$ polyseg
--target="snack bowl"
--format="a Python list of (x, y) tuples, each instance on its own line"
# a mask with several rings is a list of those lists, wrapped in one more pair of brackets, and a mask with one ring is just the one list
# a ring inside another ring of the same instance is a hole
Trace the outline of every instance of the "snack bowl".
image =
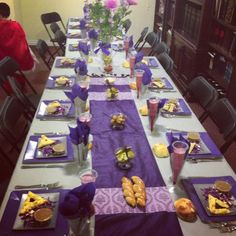
[(135, 156), (135, 154), (131, 147), (124, 146), (126, 147), (121, 147), (117, 149), (116, 149), (115, 153), (116, 159), (116, 163), (118, 167), (119, 168), (125, 170), (131, 169), (133, 165), (132, 160)]
[(125, 123), (127, 118), (126, 115), (125, 115), (122, 113), (115, 113), (111, 115), (111, 128), (117, 130), (123, 130), (125, 127)]
[(53, 212), (51, 208), (47, 208), (46, 207), (42, 208), (39, 208), (39, 209), (35, 211), (33, 216), (35, 221), (39, 224), (41, 225), (45, 225), (49, 223), (53, 215)]
[(92, 169), (85, 169), (81, 171), (80, 170), (79, 175), (80, 179), (82, 184), (86, 184), (91, 182), (95, 182), (97, 177), (98, 177), (98, 174), (96, 170)]

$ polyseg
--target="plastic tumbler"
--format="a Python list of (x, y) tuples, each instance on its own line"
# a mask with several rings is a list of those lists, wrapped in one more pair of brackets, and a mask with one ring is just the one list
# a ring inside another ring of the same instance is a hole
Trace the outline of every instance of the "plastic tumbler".
[(137, 94), (137, 98), (141, 97), (140, 96), (142, 86), (142, 82), (144, 71), (145, 70), (137, 69), (135, 70), (136, 80)]
[(124, 40), (124, 44), (125, 56), (126, 60), (128, 58), (129, 44), (129, 39), (127, 36)]
[(149, 112), (150, 128), (152, 132), (154, 128), (154, 126), (155, 120), (157, 116), (158, 107), (159, 103), (159, 99), (154, 97), (152, 99), (151, 97), (148, 101), (149, 105)]
[(90, 126), (90, 123), (92, 116), (90, 113), (86, 112), (82, 113), (81, 113), (78, 118), (79, 118), (79, 121), (85, 123), (89, 126)]
[(134, 76), (134, 69), (136, 56), (131, 54), (129, 57), (130, 69), (130, 78), (133, 78)]

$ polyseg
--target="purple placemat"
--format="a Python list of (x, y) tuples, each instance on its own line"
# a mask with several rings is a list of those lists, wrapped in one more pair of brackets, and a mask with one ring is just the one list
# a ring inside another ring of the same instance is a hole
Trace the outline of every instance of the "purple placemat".
[[(199, 159), (203, 158), (201, 159), (212, 157), (217, 158), (215, 159), (219, 158), (219, 159), (223, 157), (222, 153), (220, 151), (208, 134), (209, 133), (203, 132), (199, 132), (201, 139), (206, 145), (208, 149), (209, 149), (211, 153), (203, 154), (188, 154), (187, 158), (191, 159), (195, 159), (195, 158)], [(171, 133), (166, 133), (167, 139), (170, 144), (171, 137)], [(173, 136), (178, 137), (179, 137), (180, 133), (172, 133)], [(187, 132), (181, 132), (182, 135), (187, 135)]]
[[(61, 62), (63, 60), (60, 58), (58, 59), (56, 59), (55, 66), (57, 68), (74, 68), (75, 63), (66, 64), (62, 64)], [(76, 63), (76, 59), (73, 58), (72, 60), (75, 60)]]
[[(45, 114), (43, 115), (39, 114), (39, 110), (36, 116), (39, 119), (45, 118), (52, 119), (56, 119), (71, 118), (75, 117), (75, 108), (73, 103), (70, 102), (72, 101), (60, 101), (59, 99), (60, 104), (66, 104), (64, 105), (69, 104), (70, 106), (69, 110), (66, 115), (60, 114), (55, 114), (57, 115), (49, 114), (51, 115)], [(41, 108), (41, 104), (44, 103), (47, 105), (52, 102), (56, 100), (42, 100), (39, 109)]]
[(196, 184), (214, 184), (216, 180), (223, 180), (228, 182), (232, 185), (232, 189), (231, 191), (235, 198), (236, 196), (236, 184), (234, 179), (230, 176), (218, 176), (220, 177), (215, 177), (195, 178), (183, 179), (181, 180), (185, 190), (195, 206), (197, 210), (197, 212), (199, 216), (202, 221), (207, 223), (210, 222), (218, 222), (231, 221), (236, 220), (236, 216), (235, 215), (223, 216), (208, 216), (197, 194), (193, 185)]
[(119, 92), (117, 98), (115, 99), (107, 99), (107, 96), (105, 92), (89, 92), (89, 99), (91, 100), (102, 101), (106, 101), (110, 100), (108, 101), (121, 100), (133, 100), (133, 97), (131, 92)]
[[(106, 85), (92, 85), (90, 84), (89, 88), (89, 92), (106, 92), (106, 91), (109, 87)], [(114, 87), (120, 91), (121, 92), (130, 92), (131, 90), (129, 86), (130, 85), (112, 85), (112, 87)]]
[[(29, 140), (24, 157), (23, 161), (21, 162), (24, 164), (29, 164), (48, 163), (59, 163), (70, 162), (74, 161), (74, 157), (72, 144), (70, 139), (69, 136), (66, 136), (67, 140), (67, 156), (61, 157), (40, 158), (36, 158), (36, 151), (38, 140), (40, 136), (30, 136)], [(49, 136), (50, 135), (46, 136), (50, 138), (55, 137), (62, 137), (66, 135), (55, 135)]]
[[(105, 83), (105, 81), (106, 77), (91, 77), (90, 84), (91, 85), (104, 85)], [(128, 78), (120, 77), (119, 77), (115, 78), (114, 86), (115, 85), (129, 85), (129, 83)]]
[(161, 79), (165, 84), (166, 85), (162, 88), (158, 88), (157, 86), (152, 86), (150, 83), (149, 87), (150, 89), (157, 90), (173, 90), (173, 87), (169, 81), (166, 77), (162, 77)]
[(144, 56), (144, 60), (147, 60), (148, 64), (148, 66), (154, 68), (158, 68), (159, 66), (158, 67), (158, 62), (156, 58), (152, 57), (148, 58), (150, 57), (146, 58)]
[(96, 215), (105, 215), (110, 214), (129, 213), (135, 214), (146, 213), (150, 213), (166, 211), (169, 212), (175, 212), (175, 209), (167, 187), (153, 187), (151, 188), (146, 188), (146, 192), (147, 200), (145, 208), (141, 208), (137, 207), (134, 208), (128, 205), (124, 198), (124, 194), (123, 193), (122, 188), (103, 188), (97, 189), (93, 202), (95, 209)]
[[(45, 235), (50, 236), (67, 235), (69, 230), (67, 222), (59, 212), (58, 213), (57, 219), (56, 226), (54, 229), (50, 229), (34, 230), (35, 231), (30, 230), (16, 231), (12, 229), (13, 227), (20, 203), (22, 194), (28, 193), (29, 190), (25, 190), (23, 191), (15, 191), (11, 192), (10, 196), (5, 209), (2, 219), (1, 218), (0, 229), (1, 235), (5, 235), (16, 236), (20, 235), (29, 236), (40, 236)], [(69, 190), (35, 190), (32, 192), (37, 193), (45, 193), (60, 192), (60, 195), (59, 202), (61, 202), (68, 191)]]
[(77, 44), (77, 47), (72, 46), (75, 44), (69, 44), (69, 48), (68, 46), (69, 51), (79, 51), (78, 46)]
[(71, 81), (69, 85), (61, 85), (63, 86), (56, 85), (56, 84), (55, 80), (61, 76), (50, 76), (47, 81), (46, 86), (46, 88), (53, 89), (72, 89), (70, 88), (74, 85), (76, 77), (74, 76), (64, 76), (68, 78), (69, 78), (70, 82)]
[[(104, 101), (90, 101), (90, 108), (92, 112), (91, 129), (91, 133), (92, 135), (97, 134), (102, 134), (105, 132), (117, 133), (117, 132), (121, 133), (126, 133), (127, 135), (131, 135), (135, 133), (143, 133), (143, 130), (141, 122), (137, 122), (137, 118), (133, 115), (133, 111), (137, 109), (133, 101), (129, 100), (125, 100), (121, 101), (117, 100), (117, 101), (110, 102)], [(115, 130), (111, 128), (111, 116), (114, 114), (118, 114), (116, 113), (121, 113), (125, 115), (126, 119), (125, 126), (123, 130)]]
[[(185, 101), (183, 100), (185, 99), (178, 99), (178, 102), (181, 110), (179, 111), (174, 112), (170, 112), (162, 110), (161, 111), (162, 114), (169, 114), (179, 116), (191, 116), (192, 113), (188, 107)], [(161, 104), (162, 102), (163, 106), (168, 99), (161, 99)]]

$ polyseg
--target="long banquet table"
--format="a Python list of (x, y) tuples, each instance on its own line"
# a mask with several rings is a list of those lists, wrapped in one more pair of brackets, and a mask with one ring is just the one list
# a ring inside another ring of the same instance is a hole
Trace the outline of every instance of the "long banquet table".
[[(156, 93), (148, 90), (141, 96), (141, 100), (136, 98), (136, 91), (131, 91), (131, 99), (126, 101), (118, 100), (115, 105), (120, 107), (119, 102), (126, 102), (125, 108), (131, 119), (129, 126), (132, 132), (132, 127), (135, 123), (135, 132), (126, 133), (121, 135), (117, 134), (104, 134), (103, 128), (100, 124), (102, 116), (99, 121), (99, 116), (104, 109), (112, 109), (112, 102), (108, 105), (98, 99), (92, 100), (90, 92), (90, 108), (93, 114), (92, 130), (94, 131), (94, 149), (89, 155), (89, 165), (96, 169), (99, 175), (97, 187), (102, 188), (120, 187), (116, 180), (124, 174), (121, 171), (116, 178), (113, 176), (114, 170), (113, 161), (110, 166), (105, 166), (102, 162), (96, 161), (97, 157), (105, 156), (110, 153), (106, 145), (112, 145), (108, 140), (117, 140), (121, 143), (131, 142), (141, 156), (152, 155), (150, 147), (157, 143), (163, 143), (167, 144), (166, 132), (172, 130), (178, 130), (204, 132), (205, 131), (202, 125), (193, 113), (191, 117), (171, 118), (167, 118), (160, 116), (157, 119), (154, 132), (150, 131), (148, 118), (139, 114), (136, 109), (146, 104), (146, 100), (151, 97), (155, 96), (159, 98), (182, 98), (182, 96), (169, 76), (159, 63), (158, 69), (152, 69), (153, 76), (158, 77), (166, 77), (174, 88), (174, 92), (164, 92)], [(48, 164), (38, 164), (38, 168), (27, 168), (22, 164), (29, 137), (36, 133), (41, 133), (56, 132), (64, 134), (69, 132), (68, 127), (72, 120), (54, 121), (41, 121), (35, 117), (33, 121), (20, 155), (2, 204), (0, 212), (0, 217), (2, 217), (3, 213), (11, 192), (15, 190), (14, 185), (30, 185), (36, 183), (50, 183), (56, 180), (60, 181), (63, 189), (71, 189), (81, 184), (78, 175), (80, 168), (77, 161), (65, 163), (59, 163), (55, 166)], [(170, 179), (171, 173), (170, 162), (169, 158), (155, 158), (149, 159), (148, 163), (138, 158), (134, 161), (142, 161), (143, 169), (139, 171), (144, 171), (143, 175), (149, 186), (148, 187), (162, 186), (166, 185), (173, 200), (186, 196), (184, 190), (173, 188)], [(147, 214), (146, 222), (136, 218), (132, 220), (127, 218), (127, 225), (121, 214), (109, 221), (109, 215), (102, 217), (96, 221), (95, 228), (95, 234), (99, 235), (127, 235), (125, 230), (132, 226), (133, 231), (128, 235), (149, 235), (145, 232), (139, 231), (140, 225), (145, 224), (149, 226), (149, 219)], [(194, 163), (186, 161), (181, 172), (181, 178), (194, 177), (199, 177), (232, 176), (235, 180), (236, 176), (226, 161), (223, 157), (221, 160), (214, 161)], [(217, 229), (211, 229), (198, 218), (195, 223), (189, 223), (179, 220), (183, 235), (222, 235)], [(129, 74), (129, 69), (121, 67), (125, 57), (124, 52), (113, 52), (113, 72), (118, 75), (125, 74)], [(62, 90), (45, 89), (42, 96), (41, 100), (45, 100), (68, 99)], [(182, 235), (178, 230), (174, 233), (176, 229), (168, 230), (172, 227), (175, 227), (176, 223), (174, 219), (172, 225), (165, 221), (165, 216), (162, 220), (158, 221), (158, 225), (150, 224), (153, 229), (162, 227), (168, 231), (168, 235)], [(101, 60), (99, 56), (93, 55), (93, 62), (88, 64), (88, 69), (89, 73), (101, 74)], [(66, 75), (74, 75), (74, 70), (71, 68), (56, 68), (55, 62), (49, 76)], [(67, 44), (66, 57), (79, 58), (78, 51), (69, 52), (68, 45), (77, 42), (79, 39), (68, 39)], [(96, 228), (103, 232), (104, 227), (108, 226), (113, 224), (117, 231), (117, 234), (112, 233), (100, 234), (96, 232)], [(129, 113), (130, 105), (136, 113), (136, 119)], [(103, 144), (96, 141), (104, 137), (108, 143)], [(92, 223), (90, 234), (94, 235), (94, 222)], [(135, 79), (127, 78), (127, 85)], [(158, 231), (160, 235), (167, 235), (162, 231)], [(148, 149), (142, 150), (142, 145)], [(224, 235), (231, 235), (228, 232)], [(102, 177), (104, 181), (99, 181)], [(158, 235), (154, 233), (151, 235)]]

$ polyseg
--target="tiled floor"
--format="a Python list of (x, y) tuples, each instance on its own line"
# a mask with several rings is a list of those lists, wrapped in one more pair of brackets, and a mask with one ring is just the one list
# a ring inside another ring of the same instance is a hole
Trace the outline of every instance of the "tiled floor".
[[(28, 76), (29, 79), (38, 92), (38, 93), (42, 93), (47, 79), (49, 74), (49, 72), (45, 65), (41, 62), (37, 67), (36, 71)], [(9, 165), (3, 157), (0, 157), (1, 164), (0, 171), (0, 204), (1, 202), (3, 197), (9, 181), (11, 177), (13, 170)], [(221, 146), (222, 142), (222, 138), (220, 134), (218, 133), (216, 128), (213, 123), (208, 118), (203, 124), (206, 129), (209, 133), (212, 138), (218, 146)], [(236, 151), (236, 143), (234, 143), (228, 150), (225, 154), (225, 157), (228, 162), (232, 168), (236, 173), (236, 157), (235, 159), (234, 154)], [(19, 153), (12, 151), (10, 154), (10, 158), (14, 161), (16, 162), (18, 158)], [(199, 107), (194, 104), (190, 104), (194, 112), (198, 115), (200, 114), (200, 110)], [(0, 95), (0, 100), (2, 97), (2, 95)]]

